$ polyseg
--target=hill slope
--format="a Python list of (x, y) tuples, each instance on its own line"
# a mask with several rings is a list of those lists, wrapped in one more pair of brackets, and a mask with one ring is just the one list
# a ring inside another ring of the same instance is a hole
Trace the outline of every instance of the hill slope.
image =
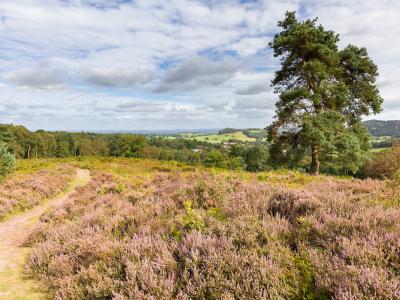
[(368, 120), (370, 121), (365, 121), (364, 124), (372, 135), (375, 136), (383, 136), (400, 137), (400, 120), (390, 120), (386, 121), (376, 120)]

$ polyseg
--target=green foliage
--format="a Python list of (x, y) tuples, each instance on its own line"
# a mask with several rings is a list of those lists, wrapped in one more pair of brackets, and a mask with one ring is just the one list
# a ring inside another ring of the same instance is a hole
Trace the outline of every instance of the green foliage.
[(234, 157), (229, 159), (227, 166), (230, 170), (241, 170), (243, 169), (245, 165), (244, 161), (242, 157)]
[(115, 192), (118, 194), (120, 194), (124, 191), (125, 187), (124, 183), (120, 182), (117, 182), (117, 187), (116, 185)]
[(201, 217), (196, 214), (192, 207), (192, 203), (190, 200), (186, 200), (183, 204), (185, 210), (185, 214), (183, 218), (183, 228), (190, 231), (191, 230), (200, 230), (204, 229), (204, 223)]
[(110, 136), (110, 155), (114, 156), (131, 157), (142, 157), (144, 153), (144, 149), (147, 144), (146, 138), (142, 135), (121, 134), (118, 134)]
[(193, 230), (202, 230), (206, 227), (201, 217), (194, 211), (192, 201), (190, 200), (185, 200), (183, 203), (184, 211), (185, 211), (184, 215), (175, 222), (172, 227), (170, 232), (171, 236), (178, 240), (180, 240), (185, 232), (189, 232)]
[(294, 159), (298, 161), (303, 159), (302, 154), (311, 157), (310, 172), (318, 175), (320, 162), (329, 162), (332, 166), (332, 158), (336, 158), (338, 163), (335, 167), (346, 172), (356, 172), (360, 166), (364, 163), (368, 149), (368, 135), (361, 122), (361, 116), (381, 111), (382, 100), (375, 82), (378, 75), (377, 67), (368, 56), (367, 49), (349, 45), (342, 50), (338, 49), (339, 36), (332, 31), (325, 30), (323, 26), (316, 24), (317, 19), (301, 21), (297, 20), (294, 12), (287, 12), (284, 20), (278, 23), (282, 30), (269, 45), (273, 48), (275, 57), (281, 56), (282, 68), (277, 71), (272, 83), (275, 87), (275, 92), (279, 94), (279, 100), (276, 104), (276, 120), (269, 128), (269, 138), (276, 146), (271, 147), (271, 155), (276, 156), (278, 162), (284, 161), (286, 155), (289, 161)]
[(59, 135), (56, 140), (56, 147), (55, 156), (58, 157), (66, 157), (70, 156), (71, 152), (70, 153), (70, 148), (72, 140), (68, 134), (61, 134), (63, 135)]
[(224, 222), (228, 220), (228, 219), (226, 215), (222, 209), (217, 207), (212, 207), (207, 210), (207, 215), (216, 219), (219, 221)]
[(226, 160), (224, 155), (221, 151), (217, 150), (211, 150), (207, 155), (204, 161), (205, 166), (210, 167), (217, 167), (222, 168), (226, 166)]
[(345, 117), (337, 112), (328, 111), (330, 112), (322, 112), (317, 115), (312, 115), (308, 114), (304, 115), (302, 129), (299, 133), (299, 137), (300, 145), (304, 146), (306, 149), (313, 145), (320, 147), (321, 155), (321, 159), (325, 164), (325, 169), (334, 174), (349, 173), (354, 173), (364, 164), (368, 157), (369, 143), (369, 135), (367, 131), (361, 124), (357, 123), (350, 127), (346, 127), (345, 122)]
[(311, 263), (306, 257), (302, 256), (294, 256), (293, 260), (296, 267), (299, 271), (300, 275), (298, 288), (297, 299), (310, 300), (327, 300), (332, 299), (332, 295), (327, 290), (321, 289), (316, 288), (315, 283), (315, 272)]
[(268, 153), (266, 148), (258, 145), (249, 148), (245, 153), (245, 158), (246, 170), (249, 171), (253, 172), (262, 171), (267, 169)]
[(301, 275), (301, 279), (299, 281), (299, 291), (298, 295), (299, 299), (309, 300), (313, 300), (316, 299), (314, 284), (315, 278), (314, 272), (313, 272), (311, 264), (310, 264), (306, 258), (296, 256), (295, 258), (294, 256), (294, 262), (296, 266), (299, 270)]
[(7, 151), (7, 147), (4, 143), (0, 143), (0, 180), (2, 180), (8, 175), (14, 171), (16, 167), (16, 161), (15, 156)]

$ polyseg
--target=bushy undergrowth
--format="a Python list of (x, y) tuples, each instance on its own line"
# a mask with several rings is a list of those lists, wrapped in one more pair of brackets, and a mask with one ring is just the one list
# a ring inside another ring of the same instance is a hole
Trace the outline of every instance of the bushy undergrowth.
[(395, 177), (396, 172), (400, 170), (400, 143), (397, 143), (392, 147), (383, 151), (374, 154), (372, 158), (363, 168), (360, 173), (361, 176), (367, 177), (378, 178), (382, 179), (387, 178), (391, 179)]
[[(301, 188), (285, 188), (255, 179), (245, 180), (229, 176), (199, 172), (185, 173), (161, 173), (140, 183), (127, 177), (117, 177), (107, 173), (93, 172), (93, 178), (87, 186), (82, 187), (61, 207), (44, 215), (26, 243), (34, 246), (26, 266), (28, 271), (44, 280), (54, 290), (56, 299), (304, 299), (398, 299), (400, 295), (400, 208), (371, 204), (370, 199), (385, 199), (388, 195), (384, 183), (371, 180), (343, 180), (324, 177), (320, 180), (310, 181)], [(131, 177), (137, 176), (133, 167)]]
[(41, 170), (30, 174), (25, 174), (19, 173), (9, 178), (0, 184), (0, 220), (13, 211), (24, 210), (30, 208), (40, 203), (43, 199), (51, 197), (64, 190), (68, 185), (76, 173), (76, 169), (67, 165), (63, 165), (55, 168)]

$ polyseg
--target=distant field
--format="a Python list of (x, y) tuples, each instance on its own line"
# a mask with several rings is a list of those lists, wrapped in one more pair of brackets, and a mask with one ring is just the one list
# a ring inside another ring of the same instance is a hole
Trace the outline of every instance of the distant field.
[(205, 142), (216, 143), (226, 142), (230, 140), (237, 140), (245, 142), (253, 142), (257, 140), (255, 138), (251, 138), (243, 134), (243, 132), (236, 132), (234, 133), (224, 134), (220, 135), (216, 134), (210, 135), (200, 135), (192, 137), (188, 137), (191, 138), (196, 139), (196, 140)]
[(384, 141), (392, 139), (392, 137), (390, 136), (373, 136), (372, 135), (371, 142), (375, 143)]
[(371, 151), (372, 153), (376, 153), (381, 152), (390, 148), (391, 147), (384, 147), (380, 148), (372, 148)]
[[(245, 135), (241, 130), (237, 132), (225, 134), (214, 134), (192, 133), (184, 133), (172, 136), (162, 136), (165, 138), (170, 139), (183, 138), (188, 139), (192, 139), (203, 142), (215, 143), (215, 144), (232, 140), (236, 140), (244, 142), (255, 142), (257, 138), (252, 138)], [(252, 131), (252, 133), (256, 133), (256, 131)]]

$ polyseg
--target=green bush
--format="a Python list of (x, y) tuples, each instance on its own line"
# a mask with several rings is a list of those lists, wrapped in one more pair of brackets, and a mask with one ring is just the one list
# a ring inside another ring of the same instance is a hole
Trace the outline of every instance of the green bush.
[(8, 175), (14, 171), (16, 167), (16, 161), (15, 156), (7, 151), (7, 147), (4, 143), (0, 143), (0, 180), (2, 180)]
[(182, 203), (185, 211), (185, 214), (181, 217), (179, 219), (172, 227), (170, 232), (171, 236), (180, 241), (184, 232), (189, 232), (193, 230), (204, 230), (205, 225), (201, 217), (194, 211), (192, 201), (190, 200), (186, 200)]

